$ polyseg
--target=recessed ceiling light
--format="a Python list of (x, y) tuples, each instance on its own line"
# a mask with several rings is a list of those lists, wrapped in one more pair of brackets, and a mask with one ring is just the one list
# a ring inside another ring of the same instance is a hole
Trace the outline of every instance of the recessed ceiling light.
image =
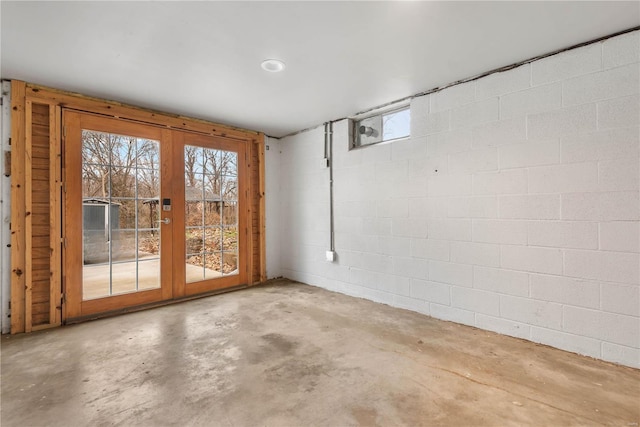
[(275, 59), (265, 59), (261, 64), (262, 69), (269, 72), (279, 72), (285, 69), (285, 63), (279, 60)]

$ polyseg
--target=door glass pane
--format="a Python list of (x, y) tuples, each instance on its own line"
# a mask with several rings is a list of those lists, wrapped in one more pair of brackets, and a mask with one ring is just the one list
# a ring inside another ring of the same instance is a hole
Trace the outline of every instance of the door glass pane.
[(222, 276), (221, 260), (221, 252), (207, 254), (206, 259), (206, 263), (207, 267), (205, 270), (205, 279), (211, 279), (218, 278)]
[(152, 229), (158, 229), (159, 224), (157, 222), (159, 215), (158, 209), (162, 210), (158, 203), (158, 199), (139, 199), (136, 201), (137, 207), (137, 212), (136, 217), (138, 230), (143, 229), (149, 230)]
[(110, 167), (109, 172), (111, 185), (110, 192), (111, 197), (116, 198), (128, 198), (132, 199), (136, 197), (136, 179), (135, 170), (131, 167)]
[(223, 258), (222, 260), (223, 264), (222, 268), (225, 275), (237, 274), (238, 264), (238, 255), (236, 251), (231, 250), (227, 250), (222, 253)]
[(137, 172), (137, 181), (138, 185), (137, 192), (138, 190), (137, 198), (156, 198), (160, 193), (160, 181), (159, 170), (157, 169), (139, 168)]
[(222, 235), (220, 225), (215, 227), (207, 227), (205, 231), (205, 244), (207, 252), (218, 252), (222, 250)]
[(223, 275), (238, 274), (237, 178), (237, 167), (238, 157), (236, 152), (197, 147), (187, 145), (184, 150), (185, 162), (185, 178), (186, 220), (186, 282), (193, 282), (220, 277)]
[(158, 222), (160, 216), (159, 197), (160, 193), (159, 176), (159, 142), (135, 137), (88, 130), (82, 130), (83, 182), (83, 300), (87, 300), (160, 287), (160, 230)]

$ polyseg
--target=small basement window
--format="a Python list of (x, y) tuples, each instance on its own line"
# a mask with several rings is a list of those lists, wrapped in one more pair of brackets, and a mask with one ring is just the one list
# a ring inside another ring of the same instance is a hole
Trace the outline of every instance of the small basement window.
[(351, 149), (360, 147), (403, 138), (410, 137), (410, 108), (407, 106), (400, 109), (389, 111), (357, 120), (352, 121), (352, 134)]

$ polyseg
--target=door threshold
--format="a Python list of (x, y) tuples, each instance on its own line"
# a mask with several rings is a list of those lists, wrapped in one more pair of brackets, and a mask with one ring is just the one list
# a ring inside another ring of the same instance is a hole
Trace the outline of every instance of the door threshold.
[(250, 285), (244, 284), (206, 292), (194, 295), (185, 296), (180, 298), (161, 301), (130, 307), (93, 314), (66, 319), (63, 323), (63, 325), (68, 325), (80, 323), (87, 321), (101, 319), (144, 310), (155, 308), (188, 301), (240, 290), (250, 287)]

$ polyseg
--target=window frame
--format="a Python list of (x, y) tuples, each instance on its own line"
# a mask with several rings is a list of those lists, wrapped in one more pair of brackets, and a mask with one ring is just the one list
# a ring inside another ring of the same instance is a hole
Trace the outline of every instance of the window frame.
[[(392, 108), (378, 111), (372, 114), (368, 114), (354, 117), (350, 119), (350, 133), (349, 150), (359, 149), (365, 147), (407, 139), (411, 137), (411, 109), (409, 104), (403, 104), (405, 105), (396, 106)], [(384, 131), (384, 117), (393, 114), (403, 111), (408, 111), (409, 115), (409, 130), (407, 135), (397, 137), (389, 139), (383, 139)], [(380, 130), (381, 136), (379, 141), (364, 144), (360, 143), (360, 136), (359, 129), (363, 121), (380, 117)]]

